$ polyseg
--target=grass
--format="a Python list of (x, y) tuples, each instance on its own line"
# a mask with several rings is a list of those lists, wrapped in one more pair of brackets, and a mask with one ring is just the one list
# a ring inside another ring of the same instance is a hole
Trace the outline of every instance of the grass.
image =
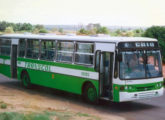
[(85, 113), (82, 113), (78, 112), (77, 115), (81, 117), (83, 116), (86, 117), (90, 117), (90, 115)]
[(79, 112), (75, 114), (80, 117), (88, 117), (89, 119), (87, 120), (99, 120), (101, 119), (95, 116), (84, 113), (81, 113)]
[(49, 116), (45, 114), (37, 113), (26, 114), (14, 112), (3, 112), (5, 113), (0, 113), (0, 120), (51, 120)]
[(57, 120), (69, 120), (75, 115), (73, 113), (67, 112), (59, 112), (55, 111), (49, 112), (45, 111), (45, 114), (49, 116), (55, 116), (59, 119)]
[(77, 112), (79, 113), (65, 112), (54, 111), (48, 112), (50, 111), (44, 111), (46, 112), (38, 113), (29, 113), (27, 114), (15, 112), (6, 112), (0, 113), (0, 120), (53, 120), (54, 116), (57, 120), (70, 120), (75, 119), (73, 118), (77, 116), (80, 117), (84, 117), (89, 118), (86, 120), (99, 120), (101, 119), (95, 116), (90, 115), (85, 113), (83, 113)]

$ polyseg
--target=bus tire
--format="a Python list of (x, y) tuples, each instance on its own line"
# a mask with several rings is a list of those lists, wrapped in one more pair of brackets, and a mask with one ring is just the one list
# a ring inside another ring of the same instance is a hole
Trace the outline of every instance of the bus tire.
[(23, 71), (21, 75), (21, 85), (25, 88), (30, 89), (32, 85), (31, 86), (30, 78), (27, 72), (25, 71)]
[(98, 99), (96, 89), (94, 85), (90, 83), (86, 84), (88, 85), (85, 85), (83, 92), (83, 97), (85, 101), (89, 103), (96, 104), (98, 103)]

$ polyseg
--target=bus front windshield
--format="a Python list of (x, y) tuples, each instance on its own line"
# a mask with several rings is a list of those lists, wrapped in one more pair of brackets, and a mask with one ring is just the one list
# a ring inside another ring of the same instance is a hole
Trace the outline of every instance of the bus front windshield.
[(160, 51), (158, 50), (152, 50), (148, 51), (144, 50), (146, 51), (124, 51), (120, 52), (122, 59), (119, 64), (120, 68), (120, 79), (143, 79), (157, 77), (161, 77), (162, 75), (162, 69), (161, 64)]

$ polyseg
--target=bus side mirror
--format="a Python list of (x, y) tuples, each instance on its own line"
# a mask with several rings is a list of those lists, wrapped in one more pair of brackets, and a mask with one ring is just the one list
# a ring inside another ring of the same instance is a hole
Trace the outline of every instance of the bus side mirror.
[(121, 62), (122, 60), (122, 54), (118, 54), (117, 57), (118, 61)]

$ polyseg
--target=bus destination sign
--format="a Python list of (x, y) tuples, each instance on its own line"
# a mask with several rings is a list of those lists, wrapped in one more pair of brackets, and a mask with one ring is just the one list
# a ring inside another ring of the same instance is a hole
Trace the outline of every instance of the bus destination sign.
[(131, 48), (129, 49), (143, 48), (158, 48), (158, 43), (156, 42), (122, 42), (118, 44), (119, 49), (125, 49), (123, 48), (128, 49)]

